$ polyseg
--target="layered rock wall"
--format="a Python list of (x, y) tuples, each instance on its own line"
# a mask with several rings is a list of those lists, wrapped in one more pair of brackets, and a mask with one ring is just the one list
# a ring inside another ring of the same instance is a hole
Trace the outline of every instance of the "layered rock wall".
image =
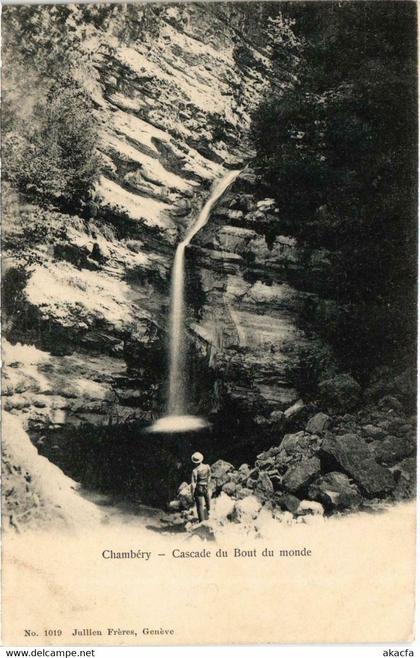
[[(256, 35), (264, 26), (264, 12), (255, 4), (256, 16), (250, 16), (249, 8), (218, 4), (142, 5), (116, 9), (105, 30), (89, 23), (84, 47), (94, 60), (95, 75), (88, 78), (81, 67), (79, 76), (94, 98), (101, 139), (98, 147), (102, 160), (102, 174), (92, 201), (91, 218), (85, 219), (32, 205), (10, 192), (5, 217), (5, 308), (6, 312), (5, 375), (6, 408), (20, 417), (26, 427), (33, 430), (82, 423), (116, 424), (135, 418), (151, 419), (160, 414), (165, 398), (164, 378), (170, 270), (176, 242), (193, 220), (213, 181), (231, 166), (245, 165), (251, 156), (247, 140), (251, 112), (274, 79), (263, 40)], [(283, 344), (297, 339), (295, 293), (283, 277), (284, 263), (294, 260), (293, 242), (284, 236), (269, 251), (260, 230), (267, 214), (276, 211), (269, 204), (257, 204), (251, 186), (237, 201), (233, 190), (188, 255), (190, 316), (188, 322), (195, 369), (212, 368), (209, 387), (191, 402), (205, 414), (217, 410), (221, 396), (231, 395), (265, 413), (288, 406), (297, 396), (285, 380)], [(247, 212), (241, 211), (246, 196)]]

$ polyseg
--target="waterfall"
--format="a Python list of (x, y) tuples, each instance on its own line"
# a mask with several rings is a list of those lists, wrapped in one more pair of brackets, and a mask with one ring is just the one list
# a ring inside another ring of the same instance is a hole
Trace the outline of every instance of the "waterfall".
[(207, 223), (212, 209), (241, 172), (241, 170), (235, 170), (227, 173), (213, 188), (197, 219), (188, 231), (186, 236), (178, 246), (176, 250), (172, 272), (169, 328), (170, 332), (169, 367), (169, 385), (167, 415), (157, 421), (152, 427), (152, 431), (182, 431), (196, 429), (207, 425), (203, 419), (187, 415), (186, 349), (185, 322), (185, 250), (193, 238)]

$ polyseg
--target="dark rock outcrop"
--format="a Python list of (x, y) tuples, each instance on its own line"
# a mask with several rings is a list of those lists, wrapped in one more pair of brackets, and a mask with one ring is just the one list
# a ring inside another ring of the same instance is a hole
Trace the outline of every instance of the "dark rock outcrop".
[(320, 412), (311, 418), (308, 422), (306, 426), (306, 432), (312, 434), (316, 434), (321, 436), (328, 428), (331, 423), (330, 417), (326, 414)]
[[(226, 513), (224, 518), (252, 524), (256, 518), (275, 518), (286, 524), (294, 522), (301, 516), (306, 524), (326, 514), (354, 512), (359, 509), (380, 509), (382, 502), (405, 500), (415, 495), (416, 483), (416, 461), (413, 456), (415, 447), (415, 420), (394, 411), (385, 412), (378, 406), (369, 405), (352, 414), (348, 413), (341, 416), (328, 415), (321, 411), (300, 421), (304, 428), (296, 432), (285, 434), (278, 444), (257, 455), (254, 465), (243, 464), (237, 469), (230, 463), (219, 460), (211, 467), (215, 477), (212, 491), (214, 503), (220, 507), (218, 514)], [(379, 439), (378, 429), (386, 432), (392, 429), (396, 433)], [(318, 430), (318, 434), (309, 433), (307, 429)]]
[(308, 485), (320, 472), (320, 460), (316, 457), (312, 457), (304, 459), (298, 463), (289, 467), (283, 478), (282, 483), (285, 489), (293, 493), (296, 493), (305, 489)]
[(348, 509), (357, 508), (362, 501), (362, 497), (357, 487), (346, 474), (339, 472), (330, 472), (320, 478), (309, 487), (307, 494), (309, 498), (320, 502), (328, 509)]
[(354, 434), (344, 434), (346, 435), (329, 437), (323, 441), (321, 449), (321, 454), (323, 458), (331, 459), (339, 465), (340, 469), (354, 479), (366, 495), (372, 497), (389, 493), (393, 490), (394, 481), (391, 473), (376, 462), (373, 455), (368, 446), (361, 437)]

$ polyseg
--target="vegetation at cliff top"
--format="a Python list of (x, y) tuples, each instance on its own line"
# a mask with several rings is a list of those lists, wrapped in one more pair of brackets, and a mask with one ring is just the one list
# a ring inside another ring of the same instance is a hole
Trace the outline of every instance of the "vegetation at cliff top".
[[(323, 250), (330, 262), (329, 276), (321, 293), (337, 303), (334, 320), (317, 317), (315, 308), (307, 324), (333, 345), (342, 366), (364, 380), (377, 364), (414, 356), (415, 344), (417, 235), (416, 231), (417, 133), (416, 7), (414, 3), (387, 2), (299, 3), (284, 3), (284, 15), (294, 21), (293, 30), (301, 46), (296, 50), (295, 80), (283, 94), (275, 93), (264, 99), (254, 116), (252, 134), (257, 152), (256, 162), (262, 185), (267, 195), (275, 198), (280, 209), (280, 220), (277, 231), (297, 236), (309, 259), (314, 250)], [(273, 52), (273, 64), (277, 65), (285, 51), (278, 47)], [(283, 44), (280, 28), (278, 42)]]
[(68, 211), (80, 212), (90, 196), (94, 183), (101, 171), (97, 155), (98, 133), (92, 98), (86, 82), (94, 83), (97, 74), (94, 67), (94, 53), (86, 45), (92, 34), (92, 21), (105, 23), (113, 9), (108, 8), (80, 6), (76, 11), (73, 6), (60, 5), (56, 6), (5, 6), (3, 13), (3, 100), (2, 133), (3, 177), (27, 198), (44, 205), (52, 204)]

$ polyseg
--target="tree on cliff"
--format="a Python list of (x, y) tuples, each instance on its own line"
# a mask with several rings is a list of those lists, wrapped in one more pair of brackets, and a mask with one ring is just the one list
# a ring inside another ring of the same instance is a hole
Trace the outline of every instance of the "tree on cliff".
[(279, 204), (282, 229), (297, 237), (309, 256), (316, 249), (327, 249), (332, 271), (323, 293), (337, 303), (338, 313), (333, 327), (317, 321), (316, 313), (309, 319), (334, 346), (343, 366), (365, 378), (375, 364), (395, 358), (415, 348), (416, 282), (416, 200), (417, 174), (416, 151), (417, 84), (416, 57), (416, 5), (412, 3), (366, 1), (339, 3), (286, 3), (285, 13), (295, 21), (294, 31), (302, 46), (294, 84), (284, 94), (267, 97), (255, 113), (252, 132), (257, 152), (257, 165), (263, 185)]
[(96, 155), (98, 136), (92, 100), (76, 74), (84, 64), (88, 70), (89, 54), (82, 49), (84, 34), (70, 6), (27, 6), (5, 7), (3, 14), (3, 147), (3, 176), (19, 191), (42, 204), (51, 203), (77, 212), (87, 199), (99, 172), (99, 161)]

